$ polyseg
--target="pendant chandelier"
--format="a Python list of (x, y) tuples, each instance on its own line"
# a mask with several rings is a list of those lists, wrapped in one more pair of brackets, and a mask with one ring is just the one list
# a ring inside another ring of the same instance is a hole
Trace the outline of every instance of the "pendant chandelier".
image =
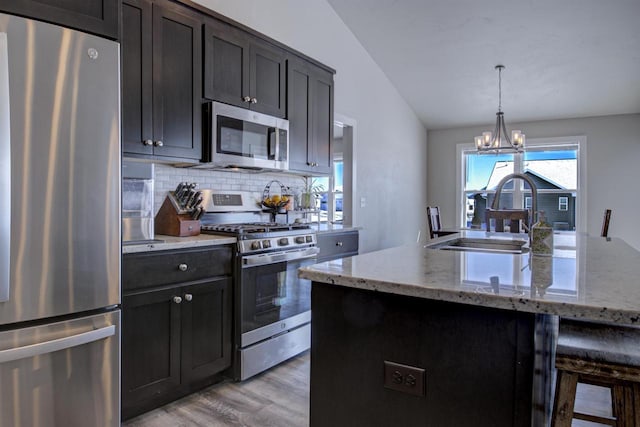
[(480, 136), (475, 136), (475, 144), (479, 153), (490, 152), (494, 153), (503, 152), (519, 152), (523, 151), (525, 143), (525, 135), (519, 130), (512, 130), (510, 139), (506, 128), (504, 118), (504, 113), (502, 112), (501, 97), (501, 73), (505, 66), (503, 65), (496, 65), (494, 69), (498, 70), (499, 98), (498, 112), (496, 114), (496, 122), (495, 129), (493, 133), (489, 131), (485, 132)]

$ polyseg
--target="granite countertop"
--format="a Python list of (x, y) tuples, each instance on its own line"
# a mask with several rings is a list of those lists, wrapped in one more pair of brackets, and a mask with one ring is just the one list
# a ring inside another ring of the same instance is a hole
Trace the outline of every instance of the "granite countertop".
[(156, 235), (155, 238), (164, 242), (156, 242), (140, 244), (126, 245), (122, 246), (122, 254), (145, 252), (178, 249), (212, 246), (218, 245), (233, 244), (238, 240), (234, 237), (220, 235), (200, 234), (201, 235), (186, 237), (178, 237), (163, 235)]
[[(163, 235), (156, 235), (157, 242), (150, 242), (138, 244), (128, 244), (122, 246), (122, 254), (167, 250), (219, 245), (229, 244), (233, 244), (237, 242), (237, 238), (230, 236), (205, 234), (201, 234), (197, 236), (185, 237), (178, 237)], [(323, 223), (319, 225), (316, 223), (311, 224), (311, 229), (320, 234), (344, 231), (360, 230), (362, 227), (350, 226), (344, 226), (341, 224), (329, 224)]]
[(312, 230), (316, 231), (316, 233), (321, 234), (327, 234), (339, 232), (353, 231), (362, 229), (362, 227), (356, 226), (346, 226), (342, 224), (320, 223), (315, 222), (309, 224)]
[(480, 231), (463, 231), (458, 234), (433, 240), (426, 245), (420, 244), (408, 245), (318, 264), (300, 269), (300, 276), (314, 281), (367, 290), (518, 311), (550, 314), (596, 321), (604, 321), (640, 325), (640, 253), (620, 239), (608, 239), (580, 234), (554, 234), (554, 257), (531, 256), (527, 254), (492, 253), (433, 249), (428, 246), (459, 237), (526, 239), (526, 236), (503, 233), (488, 233)]

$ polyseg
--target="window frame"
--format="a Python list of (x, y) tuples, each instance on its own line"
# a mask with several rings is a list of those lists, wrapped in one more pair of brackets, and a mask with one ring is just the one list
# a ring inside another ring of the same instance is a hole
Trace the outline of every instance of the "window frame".
[(568, 197), (566, 196), (559, 196), (558, 199), (558, 210), (561, 211), (568, 211), (569, 201)]
[(531, 209), (532, 207), (532, 196), (525, 196), (524, 201), (524, 209)]
[[(570, 136), (566, 137), (540, 138), (527, 138), (527, 147), (533, 150), (549, 148), (564, 148), (575, 147), (577, 151), (577, 179), (576, 198), (576, 232), (586, 232), (587, 217), (586, 166), (586, 144), (587, 140), (586, 136)], [(456, 218), (455, 222), (459, 228), (466, 228), (466, 207), (465, 194), (466, 164), (465, 154), (478, 151), (473, 143), (458, 143), (456, 147)], [(524, 192), (521, 185), (516, 185), (513, 191), (515, 203), (522, 205)], [(523, 153), (514, 153), (514, 172), (520, 172), (521, 162), (516, 160), (523, 157)], [(495, 191), (487, 191), (487, 193), (495, 193)]]

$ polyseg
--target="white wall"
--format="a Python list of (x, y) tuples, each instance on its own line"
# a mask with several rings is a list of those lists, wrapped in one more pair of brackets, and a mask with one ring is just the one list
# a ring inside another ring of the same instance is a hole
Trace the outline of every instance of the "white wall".
[[(426, 191), (427, 135), (424, 127), (384, 74), (325, 0), (196, 0), (200, 4), (269, 36), (337, 70), (335, 78), (335, 111), (357, 121), (357, 140), (355, 144), (356, 176), (354, 224), (364, 228), (361, 233), (361, 253), (415, 241), (419, 229), (424, 236), (426, 225)], [(366, 208), (360, 208), (360, 198), (366, 198)]]
[[(638, 226), (640, 213), (640, 197), (637, 193), (640, 180), (640, 114), (624, 115), (523, 123), (508, 123), (509, 129), (522, 129), (528, 138), (542, 138), (572, 136), (586, 136), (587, 142), (586, 183), (587, 205), (587, 233), (599, 236), (605, 209), (612, 208), (612, 215), (609, 236), (621, 238), (640, 251), (640, 230)], [(485, 126), (435, 131), (428, 131), (428, 204), (440, 205), (443, 224), (446, 228), (455, 226), (456, 192), (456, 178), (455, 174), (456, 148), (457, 143), (469, 143), (484, 130), (492, 128), (493, 123)]]

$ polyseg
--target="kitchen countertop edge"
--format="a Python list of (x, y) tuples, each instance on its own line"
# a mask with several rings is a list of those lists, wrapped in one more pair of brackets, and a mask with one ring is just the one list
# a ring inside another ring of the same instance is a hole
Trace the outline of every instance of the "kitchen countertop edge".
[[(531, 298), (526, 295), (508, 295), (480, 292), (471, 287), (453, 284), (454, 273), (446, 253), (435, 259), (443, 261), (440, 265), (431, 265), (424, 272), (417, 267), (417, 271), (422, 274), (406, 275), (400, 271), (406, 271), (407, 264), (403, 265), (394, 277), (394, 272), (381, 270), (389, 266), (382, 259), (399, 260), (407, 257), (407, 253), (435, 250), (426, 248), (421, 244), (412, 244), (339, 260), (325, 262), (300, 269), (300, 277), (306, 279), (327, 284), (377, 292), (436, 300), (524, 312), (555, 315), (580, 319), (635, 325), (640, 325), (640, 299), (636, 305), (637, 295), (626, 295), (618, 289), (613, 288), (612, 282), (608, 281), (606, 273), (598, 278), (604, 286), (610, 287), (611, 297), (604, 298), (601, 296), (587, 300), (573, 300), (550, 297), (541, 297)], [(425, 260), (414, 254), (411, 262)], [(449, 257), (454, 256), (453, 251), (440, 251), (449, 253)], [(631, 283), (634, 279), (628, 278), (624, 282)], [(632, 267), (634, 274), (636, 269), (640, 272), (640, 268)]]
[(204, 234), (195, 236), (183, 237), (179, 237), (163, 235), (156, 235), (155, 238), (164, 242), (157, 242), (132, 245), (122, 245), (122, 254), (138, 253), (145, 252), (179, 249), (183, 249), (221, 245), (234, 244), (237, 242), (237, 238), (228, 236)]
[(362, 230), (362, 226), (346, 226), (339, 224), (319, 224), (315, 223), (310, 225), (312, 230), (319, 234), (330, 234), (343, 232), (358, 231)]

